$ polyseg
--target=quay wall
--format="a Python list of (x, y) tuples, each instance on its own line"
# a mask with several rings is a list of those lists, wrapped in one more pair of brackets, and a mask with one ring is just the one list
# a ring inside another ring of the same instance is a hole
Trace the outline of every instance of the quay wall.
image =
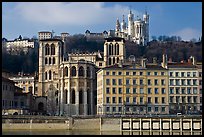
[(111, 131), (197, 131), (202, 132), (202, 117), (185, 117), (161, 118), (149, 118), (145, 117), (129, 118), (117, 118), (97, 117), (99, 118), (94, 117), (90, 118), (68, 117), (53, 117), (49, 116), (39, 117), (28, 116), (24, 117), (22, 116), (8, 117), (4, 116), (3, 118), (2, 116), (2, 130), (27, 130), (25, 129), (32, 130), (30, 129), (35, 130), (53, 129), (66, 130), (88, 130)]

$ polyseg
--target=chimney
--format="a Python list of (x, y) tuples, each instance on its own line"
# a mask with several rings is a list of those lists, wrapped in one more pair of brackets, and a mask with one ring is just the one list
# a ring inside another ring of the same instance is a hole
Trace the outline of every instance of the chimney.
[(123, 64), (122, 60), (119, 60), (118, 66), (122, 68)]
[(190, 56), (190, 59), (193, 65), (196, 65), (195, 57), (194, 56)]
[(169, 61), (169, 63), (172, 63), (172, 58), (170, 56)]
[(157, 58), (155, 57), (153, 57), (153, 63), (156, 64), (157, 64)]
[(163, 59), (162, 62), (162, 66), (163, 68), (167, 68), (167, 54), (163, 54), (162, 59)]
[(145, 68), (146, 68), (146, 58), (142, 58), (141, 61), (141, 66)]

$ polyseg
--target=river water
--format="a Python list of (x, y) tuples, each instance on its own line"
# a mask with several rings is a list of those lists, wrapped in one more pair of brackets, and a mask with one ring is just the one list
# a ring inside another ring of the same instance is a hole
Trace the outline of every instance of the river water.
[(107, 132), (103, 131), (104, 132), (96, 130), (92, 131), (74, 130), (2, 130), (2, 135), (202, 135), (202, 132), (194, 131), (193, 132), (187, 131), (183, 132), (177, 131), (170, 132), (166, 131), (159, 132), (159, 131), (125, 131), (111, 131)]

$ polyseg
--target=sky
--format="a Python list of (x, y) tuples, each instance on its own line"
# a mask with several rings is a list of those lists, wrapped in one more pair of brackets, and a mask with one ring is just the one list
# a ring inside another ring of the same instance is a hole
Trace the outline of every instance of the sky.
[(2, 38), (5, 38), (9, 40), (12, 40), (20, 36), (31, 38), (35, 35), (37, 37), (39, 31), (50, 31), (54, 30), (56, 36), (63, 32), (67, 32), (72, 35), (77, 34), (84, 34), (86, 30), (90, 30), (92, 32), (103, 32), (104, 30), (108, 31), (115, 28), (116, 20), (118, 17), (121, 22), (122, 20), (122, 16), (125, 15), (126, 23), (129, 10), (131, 9), (135, 17), (139, 16), (141, 19), (146, 9), (150, 17), (149, 29), (150, 31), (150, 41), (152, 36), (157, 36), (164, 35), (171, 36), (175, 35), (177, 36), (181, 36), (182, 39), (187, 41), (193, 38), (199, 39), (202, 34), (202, 2), (2, 2)]

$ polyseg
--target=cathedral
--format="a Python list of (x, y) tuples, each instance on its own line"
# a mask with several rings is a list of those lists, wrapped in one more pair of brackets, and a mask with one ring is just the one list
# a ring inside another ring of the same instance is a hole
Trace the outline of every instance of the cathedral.
[(134, 42), (140, 45), (145, 46), (149, 40), (149, 16), (147, 12), (143, 15), (143, 19), (137, 17), (136, 21), (134, 18), (134, 15), (130, 9), (128, 16), (128, 23), (126, 26), (125, 18), (123, 14), (123, 19), (121, 23), (120, 22), (118, 18), (116, 22), (115, 35), (117, 37), (121, 37), (127, 40), (133, 41)]

